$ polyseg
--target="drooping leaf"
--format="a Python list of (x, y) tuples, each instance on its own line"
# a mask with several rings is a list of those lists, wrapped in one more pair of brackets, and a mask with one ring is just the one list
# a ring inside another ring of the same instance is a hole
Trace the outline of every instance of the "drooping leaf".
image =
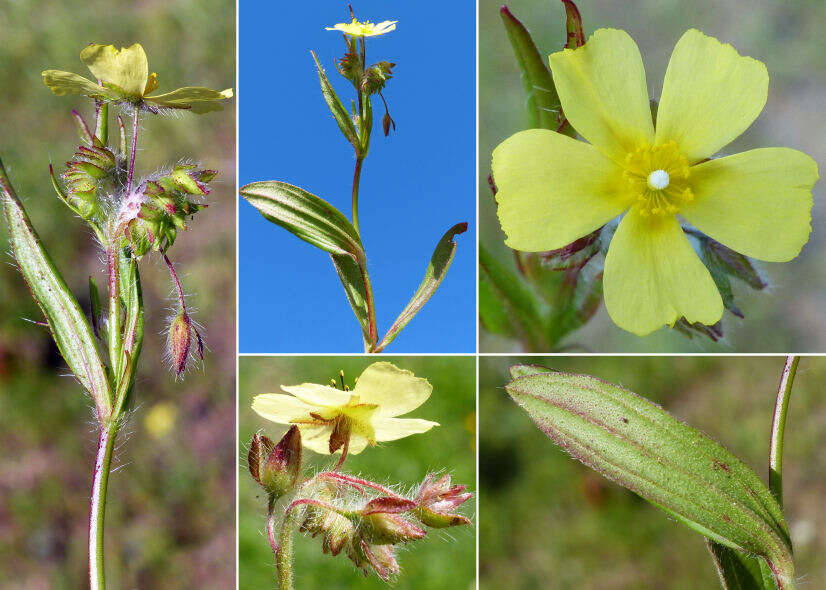
[(750, 468), (719, 444), (698, 430), (678, 421), (658, 406), (620, 387), (589, 376), (551, 372), (518, 377), (504, 388), (543, 432), (575, 458), (615, 482), (628, 488), (696, 531), (724, 546), (757, 555), (767, 560), (778, 577), (778, 585), (785, 589), (794, 587), (794, 564), (788, 530), (780, 507), (766, 486)]
[(356, 259), (363, 258), (364, 254), (359, 236), (348, 219), (334, 207), (322, 199), (304, 190), (289, 184), (277, 181), (261, 181), (248, 184), (240, 189), (240, 194), (249, 202), (260, 211), (265, 218), (286, 229), (298, 237), (333, 255), (340, 256), (346, 255)]
[(376, 349), (378, 353), (392, 342), (399, 333), (421, 309), (434, 293), (444, 278), (452, 262), (457, 245), (454, 239), (456, 235), (464, 233), (468, 227), (468, 223), (464, 222), (455, 225), (448, 230), (439, 241), (431, 258), (424, 277), (419, 287), (409, 302), (392, 325)]
[(92, 330), (76, 299), (69, 289), (44, 248), (30, 222), (22, 203), (14, 192), (3, 165), (0, 160), (0, 186), (12, 249), (18, 265), (35, 299), (45, 316), (57, 346), (70, 369), (95, 401), (99, 420), (103, 422), (110, 417), (112, 406), (109, 380), (95, 344)]
[(318, 59), (314, 52), (311, 52), (317, 68), (323, 96), (328, 105), (332, 114), (344, 136), (353, 146), (358, 154), (362, 149), (357, 130), (351, 117), (347, 110), (343, 105), (337, 95)]

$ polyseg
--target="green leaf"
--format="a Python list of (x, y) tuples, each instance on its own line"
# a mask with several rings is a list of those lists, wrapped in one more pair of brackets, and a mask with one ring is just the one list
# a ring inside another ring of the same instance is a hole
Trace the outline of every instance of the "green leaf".
[(369, 296), (365, 288), (366, 282), (370, 280), (365, 277), (362, 266), (349, 256), (339, 255), (330, 255), (333, 263), (343, 286), (349, 302), (361, 327), (363, 338), (368, 348), (372, 347), (377, 339), (377, 333), (371, 322), (369, 314)]
[(528, 30), (510, 11), (507, 6), (502, 6), (500, 13), (519, 66), (527, 97), (527, 106), (530, 118), (530, 128), (542, 128), (556, 131), (562, 122), (560, 101), (546, 60), (539, 52)]
[(335, 256), (349, 256), (356, 260), (364, 259), (363, 248), (359, 236), (348, 219), (334, 207), (322, 199), (295, 186), (280, 181), (261, 181), (248, 184), (240, 189), (240, 194), (259, 210), (266, 219), (286, 229), (303, 240)]
[(317, 68), (323, 96), (328, 105), (333, 116), (342, 132), (347, 139), (353, 146), (359, 155), (362, 149), (357, 130), (350, 115), (339, 99), (333, 87), (329, 81), (324, 70), (320, 64), (314, 52), (311, 52)]
[[(501, 322), (501, 314), (506, 314), (510, 319), (511, 335), (523, 339), (532, 351), (543, 347), (544, 339), (542, 332), (543, 321), (539, 305), (531, 291), (525, 285), (521, 277), (514, 273), (490, 254), (480, 242), (479, 249), (480, 295), (480, 314), (484, 325), (488, 327), (492, 318), (497, 317), (496, 322)], [(491, 294), (496, 299), (488, 299)], [(482, 299), (485, 294), (486, 299)]]
[(128, 249), (124, 247), (120, 252), (118, 263), (119, 271), (120, 292), (125, 312), (125, 320), (122, 337), (122, 345), (116, 374), (119, 380), (119, 396), (116, 402), (118, 411), (123, 407), (131, 390), (144, 335), (144, 307), (143, 303), (141, 281), (137, 262)]
[(766, 563), (753, 556), (734, 550), (712, 541), (705, 540), (714, 561), (723, 590), (777, 590), (777, 585), (770, 575), (768, 580), (764, 580), (761, 563)]
[(468, 227), (468, 223), (464, 222), (455, 225), (448, 230), (439, 241), (431, 258), (424, 277), (419, 287), (409, 302), (392, 325), (374, 352), (381, 352), (386, 346), (390, 344), (401, 331), (421, 309), (434, 293), (444, 278), (452, 262), (457, 245), (454, 239), (456, 235), (464, 233)]
[(92, 330), (76, 299), (69, 289), (44, 248), (30, 222), (22, 203), (15, 194), (1, 161), (0, 162), (0, 185), (3, 195), (3, 205), (9, 230), (11, 246), (19, 268), (29, 286), (32, 294), (45, 316), (59, 350), (73, 373), (94, 399), (100, 422), (105, 421), (111, 414), (112, 405), (109, 380), (95, 344)]
[(633, 491), (696, 531), (717, 543), (766, 558), (777, 575), (780, 588), (794, 588), (794, 566), (790, 539), (781, 509), (768, 489), (750, 468), (719, 444), (699, 431), (675, 419), (660, 407), (620, 387), (589, 376), (556, 372), (525, 376), (512, 380), (504, 389), (528, 414), (542, 431), (574, 457), (611, 480)]
[(102, 315), (102, 308), (101, 301), (97, 284), (93, 276), (89, 275), (89, 282), (90, 307), (91, 323), (94, 335), (98, 338), (100, 338), (99, 325)]

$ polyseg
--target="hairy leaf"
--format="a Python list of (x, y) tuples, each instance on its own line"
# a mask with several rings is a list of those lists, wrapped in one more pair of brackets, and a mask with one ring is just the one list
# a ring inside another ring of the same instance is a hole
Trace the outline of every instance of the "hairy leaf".
[(69, 289), (44, 248), (30, 222), (22, 203), (15, 194), (4, 168), (0, 161), (0, 185), (12, 249), (20, 269), (34, 297), (44, 314), (59, 350), (73, 373), (94, 399), (101, 423), (111, 415), (112, 405), (109, 380), (95, 344), (92, 330), (76, 299)]
[(721, 584), (724, 590), (777, 590), (777, 585), (770, 574), (766, 579), (761, 564), (765, 562), (756, 557), (724, 546), (707, 539), (706, 542), (715, 564)]
[(698, 430), (678, 421), (658, 406), (620, 387), (589, 376), (550, 372), (519, 377), (508, 384), (505, 389), (546, 434), (575, 458), (615, 482), (628, 488), (696, 531), (719, 544), (765, 558), (776, 574), (780, 588), (794, 588), (794, 567), (790, 539), (781, 509), (768, 489), (750, 468), (719, 444)]

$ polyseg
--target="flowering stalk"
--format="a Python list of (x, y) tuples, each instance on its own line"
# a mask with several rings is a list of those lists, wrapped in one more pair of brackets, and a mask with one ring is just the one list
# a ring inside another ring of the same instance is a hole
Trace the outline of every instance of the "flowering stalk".
[[(106, 258), (108, 320), (104, 326), (98, 325), (102, 313), (96, 281), (90, 277), (91, 325), (40, 241), (0, 162), (0, 184), (12, 248), (19, 268), (44, 315), (58, 347), (72, 372), (94, 399), (100, 436), (92, 478), (88, 530), (88, 569), (91, 590), (105, 589), (104, 532), (108, 482), (114, 447), (133, 388), (144, 332), (144, 308), (138, 262), (151, 250), (161, 253), (170, 266), (183, 305), (182, 290), (166, 253), (173, 244), (179, 230), (187, 229), (184, 220), (205, 206), (191, 199), (208, 194), (206, 185), (216, 172), (178, 165), (170, 172), (156, 174), (137, 184), (134, 177), (141, 111), (152, 113), (170, 109), (183, 109), (198, 113), (222, 109), (220, 102), (232, 95), (231, 89), (221, 92), (191, 87), (160, 95), (151, 93), (158, 87), (156, 74), (149, 75), (145, 53), (139, 43), (122, 50), (92, 43), (81, 52), (81, 59), (92, 72), (95, 82), (70, 72), (51, 70), (43, 71), (44, 82), (56, 95), (79, 94), (92, 98), (95, 105), (94, 135), (78, 111), (71, 111), (86, 145), (80, 145), (62, 176), (62, 186), (50, 165), (51, 183), (61, 201), (93, 229)], [(130, 152), (126, 152), (126, 131), (119, 115), (119, 147), (109, 148), (109, 105), (116, 105), (134, 113)], [(104, 340), (103, 347), (108, 353), (108, 367), (99, 352), (97, 340)]]
[(344, 106), (316, 55), (312, 52), (323, 96), (341, 132), (354, 149), (355, 161), (351, 192), (352, 220), (348, 218), (337, 209), (321, 198), (293, 185), (279, 181), (254, 182), (240, 188), (240, 194), (267, 219), (331, 255), (333, 263), (361, 329), (365, 353), (380, 353), (388, 346), (431, 297), (443, 279), (452, 261), (456, 249), (455, 236), (467, 230), (467, 223), (459, 223), (449, 229), (438, 243), (419, 288), (383, 337), (379, 338), (374, 298), (359, 223), (359, 192), (364, 163), (368, 156), (373, 125), (372, 98), (378, 94), (385, 109), (382, 125), (384, 135), (388, 136), (395, 123), (389, 113), (383, 90), (393, 75), (394, 62), (381, 61), (369, 66), (366, 61), (366, 38), (382, 35), (395, 30), (397, 21), (386, 21), (376, 24), (358, 21), (350, 8), (351, 21), (326, 28), (343, 33), (346, 49), (345, 56), (334, 64), (339, 74), (352, 84), (356, 95), (351, 112)]

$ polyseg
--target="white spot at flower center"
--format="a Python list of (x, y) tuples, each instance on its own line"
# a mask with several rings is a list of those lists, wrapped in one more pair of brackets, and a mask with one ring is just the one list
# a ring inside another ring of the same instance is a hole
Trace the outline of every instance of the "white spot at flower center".
[(670, 179), (669, 174), (665, 170), (659, 169), (650, 173), (647, 179), (647, 183), (651, 189), (658, 190), (663, 190), (669, 186)]

